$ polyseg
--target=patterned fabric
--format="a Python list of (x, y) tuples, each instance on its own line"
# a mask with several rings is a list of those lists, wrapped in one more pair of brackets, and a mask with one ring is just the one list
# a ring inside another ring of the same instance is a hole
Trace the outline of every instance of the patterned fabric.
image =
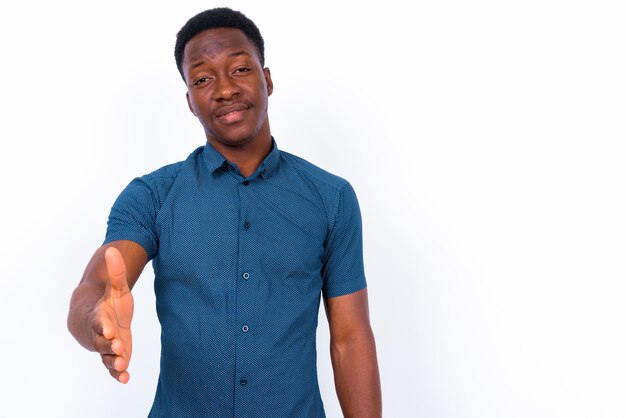
[(157, 311), (162, 328), (161, 368), (158, 387), (149, 418), (234, 417), (325, 417), (317, 380), (315, 338), (321, 294), (330, 298), (358, 291), (366, 287), (362, 256), (361, 218), (355, 193), (348, 182), (278, 148), (274, 141), (272, 150), (255, 173), (247, 178), (210, 145), (198, 148), (185, 161), (170, 165), (132, 181), (116, 200), (110, 215), (105, 243), (117, 240), (133, 240), (144, 247), (153, 263)]

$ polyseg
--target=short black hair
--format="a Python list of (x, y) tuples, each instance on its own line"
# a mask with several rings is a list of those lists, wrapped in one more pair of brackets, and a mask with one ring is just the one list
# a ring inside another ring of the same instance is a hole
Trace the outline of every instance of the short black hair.
[(185, 79), (182, 68), (185, 46), (187, 42), (200, 33), (210, 29), (221, 28), (231, 28), (240, 29), (255, 46), (258, 52), (261, 66), (264, 67), (264, 41), (258, 28), (253, 21), (240, 12), (224, 7), (222, 8), (215, 8), (203, 11), (188, 20), (185, 25), (181, 28), (177, 35), (174, 53), (177, 67), (184, 81)]

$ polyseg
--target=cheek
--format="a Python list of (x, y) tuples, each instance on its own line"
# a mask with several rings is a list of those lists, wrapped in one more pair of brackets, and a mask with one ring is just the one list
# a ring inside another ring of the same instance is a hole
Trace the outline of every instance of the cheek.
[(195, 103), (192, 97), (188, 94), (187, 94), (186, 98), (188, 106), (189, 109), (194, 116), (197, 116), (196, 108)]
[(271, 94), (271, 90), (269, 86), (264, 80), (260, 80), (257, 86), (256, 85), (257, 93), (258, 97), (264, 101), (266, 101), (268, 96)]
[(208, 100), (201, 95), (197, 95), (191, 96), (190, 104), (190, 109), (195, 116), (200, 117), (205, 117), (209, 114), (210, 110), (208, 104), (207, 105)]

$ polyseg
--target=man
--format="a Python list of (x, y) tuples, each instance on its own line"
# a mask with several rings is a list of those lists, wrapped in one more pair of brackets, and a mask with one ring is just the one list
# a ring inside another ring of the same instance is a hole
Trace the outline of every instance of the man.
[(132, 288), (149, 259), (154, 263), (157, 311), (162, 328), (161, 370), (156, 396), (149, 417), (325, 417), (317, 381), (315, 335), (320, 297), (323, 293), (331, 337), (331, 355), (337, 392), (344, 416), (361, 418), (381, 416), (381, 397), (374, 340), (368, 317), (366, 285), (363, 271), (360, 215), (357, 200), (349, 183), (277, 148), (270, 132), (267, 109), (273, 85), (269, 68), (264, 67), (264, 42), (255, 24), (242, 14), (226, 8), (207, 10), (190, 19), (178, 33), (175, 51), (177, 65), (186, 84), (188, 107), (204, 127), (207, 143), (193, 152), (186, 161), (173, 164), (131, 181), (111, 209), (105, 242), (95, 253), (72, 297), (67, 327), (83, 347), (98, 352), (111, 375), (122, 383), (128, 382), (132, 343), (130, 327), (133, 311)]

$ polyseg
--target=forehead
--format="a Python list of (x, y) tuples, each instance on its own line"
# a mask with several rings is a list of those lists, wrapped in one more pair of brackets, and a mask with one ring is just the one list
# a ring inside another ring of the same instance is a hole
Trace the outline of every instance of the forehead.
[(200, 33), (189, 40), (185, 46), (184, 53), (183, 66), (188, 65), (194, 62), (208, 59), (213, 60), (226, 53), (239, 52), (246, 52), (258, 59), (256, 48), (254, 45), (241, 30), (233, 28), (217, 28), (207, 30)]

